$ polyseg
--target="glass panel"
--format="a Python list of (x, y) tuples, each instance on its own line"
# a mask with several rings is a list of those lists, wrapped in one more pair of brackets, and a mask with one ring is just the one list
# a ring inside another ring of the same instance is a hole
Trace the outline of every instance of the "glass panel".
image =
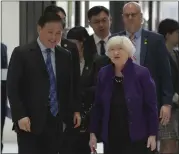
[(149, 15), (149, 2), (145, 2), (143, 1), (144, 2), (139, 2), (140, 5), (142, 9), (143, 15), (143, 27), (146, 29), (148, 29), (148, 25)]
[(176, 2), (165, 2), (161, 1), (160, 4), (160, 21), (166, 18), (171, 18), (178, 21), (178, 13), (179, 13), (178, 11), (179, 7), (178, 9), (178, 4), (177, 0)]
[(81, 13), (80, 11), (81, 16), (80, 14), (81, 17), (81, 26), (83, 26), (84, 28), (85, 24), (85, 1), (81, 1), (81, 5), (80, 3), (81, 7)]

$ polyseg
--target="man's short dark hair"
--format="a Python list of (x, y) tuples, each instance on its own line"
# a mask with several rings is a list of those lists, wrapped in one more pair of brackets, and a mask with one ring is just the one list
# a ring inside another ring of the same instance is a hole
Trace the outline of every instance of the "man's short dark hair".
[(66, 16), (65, 10), (61, 7), (54, 5), (49, 5), (51, 6), (47, 6), (44, 11), (44, 15), (46, 13), (52, 12), (55, 13), (63, 12), (62, 13)]
[(50, 12), (45, 14), (44, 14), (40, 17), (38, 21), (38, 25), (41, 27), (44, 27), (46, 23), (53, 22), (60, 22), (62, 25), (63, 27), (63, 21), (60, 17), (60, 16), (55, 13)]
[(162, 20), (159, 24), (158, 29), (158, 33), (162, 34), (165, 38), (168, 33), (171, 34), (176, 31), (179, 30), (179, 23), (175, 20), (167, 18), (167, 19)]
[(92, 7), (92, 8), (88, 10), (87, 17), (88, 15), (88, 20), (91, 20), (92, 16), (95, 16), (102, 12), (104, 12), (109, 16), (110, 14), (109, 10), (107, 8), (103, 6), (96, 6)]

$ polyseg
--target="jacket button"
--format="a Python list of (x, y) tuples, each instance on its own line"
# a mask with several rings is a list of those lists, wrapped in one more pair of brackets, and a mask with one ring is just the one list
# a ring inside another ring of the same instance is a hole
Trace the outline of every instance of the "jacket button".
[(127, 101), (130, 102), (130, 98), (128, 98)]

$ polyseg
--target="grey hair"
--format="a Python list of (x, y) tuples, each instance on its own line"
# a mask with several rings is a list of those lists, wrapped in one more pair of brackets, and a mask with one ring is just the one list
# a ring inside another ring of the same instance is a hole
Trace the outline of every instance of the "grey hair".
[(141, 12), (139, 13), (143, 14), (143, 11), (140, 4), (137, 2), (129, 2), (125, 4), (123, 8), (123, 12), (124, 10), (124, 9), (126, 6), (131, 4), (136, 6), (136, 8)]
[(116, 45), (118, 45), (127, 52), (128, 52), (129, 57), (131, 58), (134, 54), (136, 50), (135, 47), (129, 38), (125, 36), (113, 36), (115, 37), (111, 37), (108, 41), (106, 45), (106, 54), (109, 58), (109, 53), (111, 48)]

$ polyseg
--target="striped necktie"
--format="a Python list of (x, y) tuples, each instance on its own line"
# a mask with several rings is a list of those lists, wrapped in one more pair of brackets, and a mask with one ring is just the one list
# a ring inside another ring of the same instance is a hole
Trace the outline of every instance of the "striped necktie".
[(50, 110), (53, 116), (56, 116), (58, 112), (58, 108), (57, 95), (56, 84), (56, 80), (52, 64), (51, 59), (51, 51), (52, 53), (51, 49), (46, 49), (47, 56), (46, 63), (47, 70), (49, 77), (50, 85), (49, 96), (50, 106)]
[[(135, 36), (136, 35), (132, 34), (129, 36), (129, 40), (130, 39), (134, 46), (135, 47), (136, 47), (135, 40)], [(136, 50), (133, 56), (133, 60), (136, 62), (137, 61)]]

